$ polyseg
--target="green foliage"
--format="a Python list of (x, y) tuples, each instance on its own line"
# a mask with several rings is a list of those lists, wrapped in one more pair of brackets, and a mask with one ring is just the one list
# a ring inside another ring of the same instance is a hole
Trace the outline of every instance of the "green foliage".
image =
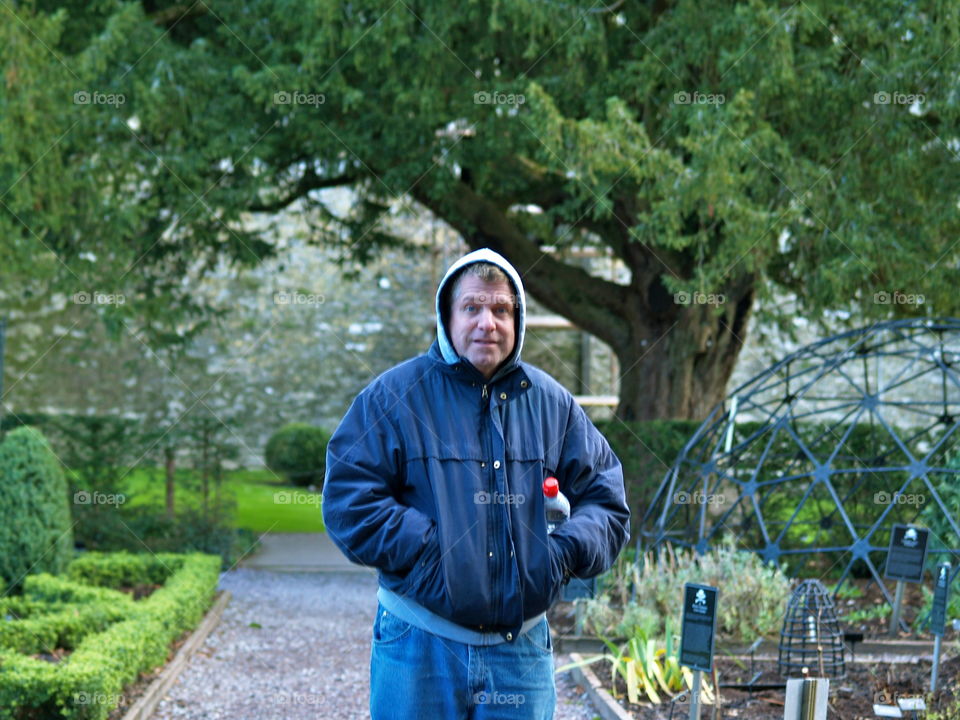
[[(931, 615), (933, 604), (933, 592), (924, 585), (920, 585), (923, 598), (923, 602), (915, 617), (913, 624), (913, 628), (914, 632), (919, 633), (929, 628), (931, 619)], [(955, 588), (951, 587), (951, 591), (948, 596), (948, 600), (945, 619), (948, 628), (951, 621), (955, 619), (960, 619), (960, 593)]]
[(169, 517), (159, 508), (148, 506), (114, 508), (101, 514), (99, 525), (90, 528), (84, 538), (86, 549), (97, 551), (117, 551), (140, 552), (145, 546), (155, 553), (178, 553), (201, 552), (220, 555), (225, 568), (229, 567), (254, 546), (256, 538), (252, 531), (234, 528), (230, 515), (225, 512), (207, 512), (194, 508), (181, 508), (173, 519)]
[(68, 567), (68, 577), (75, 582), (109, 588), (132, 587), (138, 585), (162, 584), (172, 574), (181, 568), (185, 556), (170, 553), (148, 554), (135, 554), (124, 552), (101, 553), (94, 552), (84, 554), (76, 558)]
[(883, 619), (893, 611), (888, 603), (883, 603), (866, 608), (855, 610), (842, 616), (842, 621), (849, 625), (856, 625), (860, 623)]
[[(78, 603), (71, 610), (87, 618), (90, 623), (84, 634), (76, 626), (70, 627), (57, 611), (49, 614), (47, 626), (41, 628), (49, 641), (62, 639), (54, 631), (64, 633), (63, 638), (77, 643), (70, 657), (55, 664), (34, 659), (0, 646), (0, 720), (18, 720), (36, 717), (62, 717), (68, 720), (104, 720), (117, 704), (124, 687), (146, 672), (165, 662), (170, 644), (183, 632), (195, 627), (209, 606), (219, 578), (219, 559), (197, 554), (178, 558), (164, 558), (177, 568), (161, 588), (144, 600), (134, 603), (127, 595), (108, 589), (84, 586), (71, 581), (43, 575), (30, 578), (26, 591), (33, 601), (42, 597), (50, 601)], [(85, 559), (77, 573), (116, 582), (118, 578), (132, 579), (156, 576), (157, 559), (143, 554), (138, 560), (126, 557), (116, 561), (106, 555)]]
[[(960, 482), (958, 482), (958, 473), (960, 473), (960, 452), (953, 448), (946, 466), (951, 472), (934, 475), (931, 479), (937, 492), (954, 524), (960, 525)], [(960, 548), (960, 535), (954, 530), (943, 511), (936, 503), (931, 502), (926, 505), (922, 514), (922, 522), (931, 530), (930, 543), (931, 549)]]
[(282, 427), (269, 438), (265, 450), (265, 462), (268, 468), (287, 477), (292, 484), (299, 486), (313, 485), (317, 487), (322, 487), (325, 469), (326, 448), (331, 435), (324, 429), (304, 423), (291, 423)]
[[(679, 627), (682, 617), (680, 597), (684, 583), (691, 582), (715, 586), (721, 589), (722, 601), (717, 606), (717, 635), (730, 641), (749, 642), (758, 637), (769, 637), (779, 632), (790, 593), (790, 581), (779, 568), (766, 564), (754, 553), (738, 550), (731, 544), (722, 544), (701, 557), (685, 551), (675, 553), (667, 546), (658, 558), (651, 554), (645, 555), (641, 571), (631, 562), (621, 562), (601, 578), (599, 595), (587, 603), (587, 621), (591, 630), (599, 636), (629, 637), (641, 633), (650, 636), (661, 636), (669, 626)], [(636, 599), (630, 600), (631, 586), (636, 586)]]
[(687, 420), (659, 420), (644, 422), (624, 422), (619, 420), (597, 421), (596, 426), (606, 438), (623, 465), (624, 480), (628, 503), (631, 510), (631, 536), (637, 537), (642, 519), (660, 483), (701, 423)]
[[(776, 292), (795, 295), (810, 318), (852, 300), (867, 317), (956, 312), (960, 186), (951, 139), (960, 111), (954, 92), (958, 9), (952, 2), (882, 0), (851, 6), (819, 0), (795, 4), (625, 1), (613, 10), (578, 2), (481, 1), (464, 4), (318, 1), (302, 16), (278, 0), (183, 12), (149, 3), (71, 4), (68, 9), (20, 2), (0, 29), (0, 62), (6, 69), (0, 120), (0, 185), (9, 189), (0, 218), (0, 248), (6, 261), (0, 287), (40, 284), (54, 275), (78, 290), (122, 282), (143, 295), (104, 314), (114, 327), (135, 312), (155, 321), (188, 314), (191, 284), (180, 282), (190, 268), (261, 260), (275, 249), (260, 229), (243, 222), (245, 213), (303, 207), (308, 237), (342, 252), (346, 266), (398, 245), (393, 200), (413, 198), (474, 243), (490, 244), (520, 261), (539, 297), (613, 345), (627, 371), (661, 370), (633, 388), (632, 415), (672, 417), (703, 412), (689, 395), (694, 374), (712, 396), (726, 381), (753, 303)], [(628, 267), (629, 284), (588, 277), (562, 254), (573, 245), (608, 247)], [(727, 296), (717, 308), (670, 301), (677, 290)], [(355, 188), (358, 201), (345, 211), (318, 191), (340, 184)], [(877, 292), (923, 294), (924, 305), (875, 302)], [(75, 101), (77, 91), (123, 95), (123, 104)], [(788, 311), (782, 302), (759, 302), (760, 311), (784, 319)]]
[(28, 572), (61, 572), (72, 557), (73, 546), (70, 513), (67, 501), (67, 489), (62, 470), (41, 432), (31, 428), (22, 428), (9, 433), (0, 445), (0, 497), (4, 498), (0, 506), (0, 578), (5, 578), (14, 588), (19, 586)]

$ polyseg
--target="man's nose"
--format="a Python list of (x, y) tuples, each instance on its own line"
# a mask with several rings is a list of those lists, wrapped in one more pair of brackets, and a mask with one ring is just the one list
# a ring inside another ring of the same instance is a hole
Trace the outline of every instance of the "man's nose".
[(478, 321), (478, 326), (480, 330), (489, 331), (495, 329), (494, 316), (492, 310), (485, 308), (480, 313)]

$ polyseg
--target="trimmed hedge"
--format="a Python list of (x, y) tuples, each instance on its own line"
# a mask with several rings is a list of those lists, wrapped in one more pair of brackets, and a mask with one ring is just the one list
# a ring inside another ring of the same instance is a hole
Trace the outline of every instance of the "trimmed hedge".
[(171, 553), (161, 553), (154, 555), (141, 555), (124, 552), (105, 553), (89, 552), (79, 557), (71, 563), (68, 572), (69, 579), (79, 583), (109, 588), (130, 587), (147, 584), (163, 584), (182, 567), (185, 556)]
[(28, 572), (62, 572), (73, 555), (72, 527), (67, 495), (67, 486), (60, 464), (43, 435), (34, 428), (24, 427), (10, 432), (0, 445), (0, 570), (0, 595), (19, 587)]
[(680, 420), (665, 420), (626, 422), (614, 419), (607, 421), (597, 421), (596, 426), (606, 438), (623, 465), (624, 479), (628, 504), (631, 510), (631, 537), (635, 540), (638, 536), (640, 523), (653, 497), (667, 472), (679, 455), (685, 445), (700, 425), (700, 421)]
[(303, 487), (311, 485), (322, 487), (325, 473), (326, 449), (330, 439), (330, 434), (322, 428), (304, 423), (290, 423), (277, 430), (268, 440), (264, 453), (265, 463), (269, 469), (284, 476), (294, 485)]
[[(70, 720), (104, 720), (118, 704), (124, 688), (144, 672), (163, 664), (166, 660), (170, 643), (185, 631), (195, 627), (209, 607), (219, 579), (220, 559), (214, 556), (196, 554), (179, 557), (179, 568), (169, 576), (165, 585), (140, 602), (132, 602), (128, 596), (110, 589), (84, 586), (72, 581), (41, 575), (30, 579), (27, 589), (31, 597), (64, 602), (89, 603), (92, 608), (107, 606), (121, 594), (128, 609), (124, 619), (99, 632), (88, 634), (69, 657), (57, 664), (42, 661), (5, 649), (0, 649), (0, 720), (21, 720), (60, 717)], [(151, 577), (158, 564), (154, 556), (142, 556), (139, 570), (129, 557), (118, 561), (103, 556), (84, 560), (75, 574), (81, 577), (99, 577), (122, 584), (126, 579)], [(105, 567), (102, 571), (95, 568), (98, 561)]]

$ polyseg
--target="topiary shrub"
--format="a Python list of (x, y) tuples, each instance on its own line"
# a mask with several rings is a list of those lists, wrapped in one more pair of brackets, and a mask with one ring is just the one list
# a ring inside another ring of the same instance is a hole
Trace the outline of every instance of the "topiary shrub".
[(0, 590), (18, 589), (27, 573), (47, 572), (56, 574), (62, 572), (72, 557), (73, 539), (66, 481), (60, 464), (43, 435), (35, 428), (23, 427), (9, 433), (0, 445), (0, 568)]
[(265, 451), (265, 461), (268, 468), (288, 479), (293, 485), (300, 486), (313, 485), (321, 489), (325, 470), (325, 456), (330, 434), (322, 428), (304, 423), (291, 423), (281, 428), (271, 436), (267, 443)]

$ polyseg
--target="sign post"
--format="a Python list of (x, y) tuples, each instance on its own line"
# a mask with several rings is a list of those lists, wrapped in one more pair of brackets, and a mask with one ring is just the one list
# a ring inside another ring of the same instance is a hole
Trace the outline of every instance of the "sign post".
[(904, 582), (922, 583), (924, 565), (927, 552), (928, 530), (900, 524), (896, 524), (892, 526), (884, 576), (897, 581), (894, 605), (889, 628), (889, 636), (895, 637), (899, 629), (904, 586)]
[(951, 566), (949, 562), (939, 563), (937, 569), (931, 618), (931, 629), (935, 636), (935, 640), (930, 689), (931, 693), (936, 692), (939, 660), (940, 662), (942, 637), (944, 633), (951, 575)]
[(702, 680), (702, 672), (711, 672), (714, 649), (718, 590), (714, 587), (690, 583), (684, 585), (684, 598), (680, 653), (680, 664), (693, 669), (693, 686), (691, 690), (690, 720), (700, 720), (700, 688)]

